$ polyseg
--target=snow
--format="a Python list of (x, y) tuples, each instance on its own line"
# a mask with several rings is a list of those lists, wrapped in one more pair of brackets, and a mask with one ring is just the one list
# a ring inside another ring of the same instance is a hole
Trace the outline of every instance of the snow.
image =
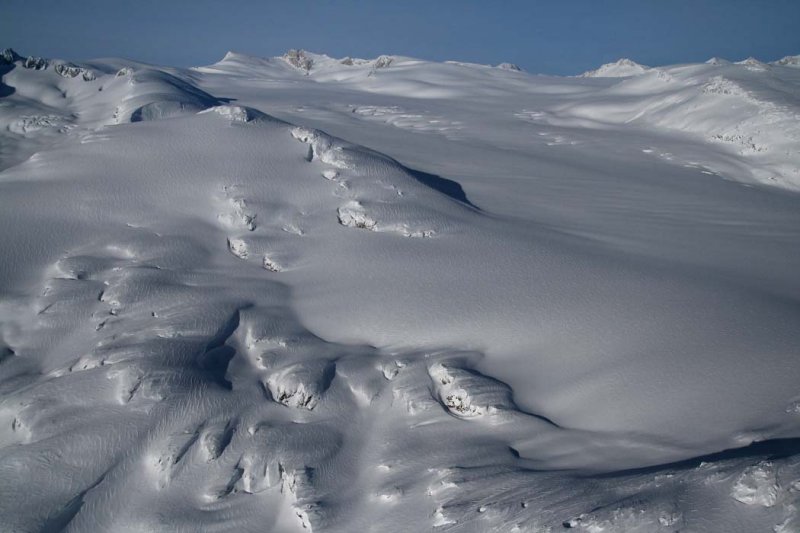
[(786, 56), (772, 63), (773, 65), (782, 66), (792, 67), (796, 67), (800, 66), (800, 55), (796, 55), (794, 56)]
[(3, 64), (12, 64), (16, 61), (23, 59), (14, 50), (10, 48), (5, 48), (0, 53), (0, 59), (2, 59)]
[(621, 58), (615, 62), (602, 65), (598, 69), (585, 72), (580, 76), (585, 77), (627, 77), (639, 75), (649, 71), (648, 67), (626, 58)]
[(522, 71), (522, 69), (517, 65), (512, 63), (505, 62), (498, 64), (497, 67), (504, 70), (517, 71)]
[(773, 507), (777, 502), (780, 488), (778, 487), (772, 463), (766, 461), (754, 466), (749, 467), (745, 469), (736, 481), (732, 490), (732, 497), (736, 500), (747, 505), (757, 505), (765, 507)]
[(4, 53), (0, 91), (0, 513), (0, 521), (9, 531), (556, 531), (793, 531), (800, 522), (798, 382), (800, 233), (799, 74), (790, 61), (691, 64), (650, 68), (624, 60), (583, 77), (532, 76), (511, 67), (429, 62), (400, 56), (345, 60), (295, 49), (278, 58), (255, 58), (231, 52), (215, 65), (182, 70), (111, 58), (77, 63)]

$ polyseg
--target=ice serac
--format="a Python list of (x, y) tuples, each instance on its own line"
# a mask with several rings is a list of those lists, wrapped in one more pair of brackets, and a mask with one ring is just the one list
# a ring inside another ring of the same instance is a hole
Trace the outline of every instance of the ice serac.
[(46, 69), (25, 68), (19, 55), (4, 67), (0, 121), (0, 503), (0, 524), (10, 531), (532, 531), (796, 531), (800, 523), (800, 369), (797, 364), (800, 218), (795, 142), (798, 77), (791, 67), (720, 63), (655, 68), (620, 78), (554, 78), (461, 63), (434, 63), (399, 56), (344, 60), (298, 51), (286, 58), (262, 59), (231, 53), (215, 65), (183, 70), (109, 58), (76, 64), (48, 58)]
[(18, 54), (11, 48), (5, 48), (0, 53), (0, 64), (11, 64), (23, 58)]

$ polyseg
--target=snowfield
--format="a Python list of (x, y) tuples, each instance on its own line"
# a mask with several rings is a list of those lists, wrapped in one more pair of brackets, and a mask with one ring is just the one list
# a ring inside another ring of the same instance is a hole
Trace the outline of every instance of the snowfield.
[(504, 532), (800, 532), (800, 61), (796, 55), (767, 64), (753, 59), (649, 68), (625, 59), (573, 78), (531, 75), (510, 64), (433, 63), (400, 56), (337, 59), (297, 50), (269, 60), (232, 53), (210, 66), (182, 70), (111, 58), (80, 63), (0, 53), (0, 528), (3, 532), (381, 531)]

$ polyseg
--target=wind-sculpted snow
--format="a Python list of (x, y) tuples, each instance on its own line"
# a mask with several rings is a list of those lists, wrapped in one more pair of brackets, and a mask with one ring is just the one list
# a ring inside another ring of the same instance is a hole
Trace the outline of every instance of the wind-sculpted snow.
[[(797, 197), (776, 187), (749, 188), (727, 178), (729, 171), (788, 165), (793, 155), (762, 162), (757, 154), (694, 155), (730, 141), (702, 136), (759, 129), (773, 155), (792, 130), (794, 67), (720, 64), (656, 69), (625, 79), (540, 79), (506, 68), (420, 62), (399, 57), (344, 61), (295, 51), (282, 58), (258, 61), (233, 53), (212, 67), (183, 71), (114, 60), (27, 69), (17, 54), (4, 54), (3, 83), (15, 91), (3, 97), (0, 212), (0, 529), (12, 531), (631, 531), (795, 531), (800, 525), (800, 457), (798, 405)], [(458, 135), (421, 135), (420, 117), (458, 126)], [(720, 110), (732, 102), (760, 112), (724, 121)], [(643, 136), (639, 123), (664, 128)], [(467, 95), (465, 103), (440, 98), (445, 94)], [(420, 115), (403, 128), (400, 115)], [(753, 76), (775, 75), (768, 85)]]
[(443, 117), (424, 113), (417, 113), (409, 112), (396, 106), (385, 107), (375, 106), (351, 106), (352, 113), (377, 121), (381, 121), (399, 128), (442, 134), (449, 138), (457, 138), (459, 130), (463, 129), (463, 125), (457, 121), (450, 121)]

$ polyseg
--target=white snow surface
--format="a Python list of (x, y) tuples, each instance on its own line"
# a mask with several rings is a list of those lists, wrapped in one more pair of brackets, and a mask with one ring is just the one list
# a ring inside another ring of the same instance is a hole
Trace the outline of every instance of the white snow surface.
[(626, 58), (622, 58), (614, 62), (605, 64), (594, 70), (588, 71), (580, 75), (583, 77), (625, 77), (634, 76), (645, 73), (649, 68), (636, 62)]
[(400, 56), (338, 59), (296, 50), (270, 60), (232, 53), (212, 66), (181, 70), (110, 58), (78, 64), (2, 53), (0, 69), (0, 531), (59, 531), (498, 531), (799, 531), (800, 496), (800, 74), (795, 56), (766, 64), (752, 59), (650, 68), (622, 61), (582, 77), (536, 76), (505, 66), (429, 62)]

